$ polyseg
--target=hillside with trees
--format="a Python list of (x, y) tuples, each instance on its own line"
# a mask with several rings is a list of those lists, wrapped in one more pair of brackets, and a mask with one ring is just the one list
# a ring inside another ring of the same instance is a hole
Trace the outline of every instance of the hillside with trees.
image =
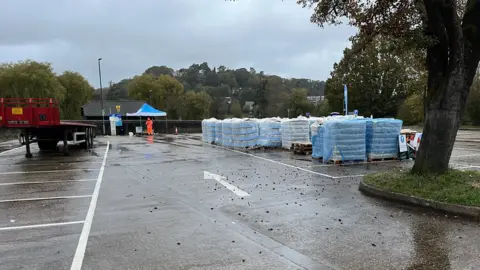
[[(276, 116), (287, 117), (289, 109), (296, 114), (304, 114), (308, 112), (315, 114), (317, 108), (307, 101), (307, 96), (324, 96), (325, 82), (313, 80), (292, 78), (288, 79), (273, 75), (266, 74), (262, 71), (258, 72), (253, 68), (230, 69), (224, 66), (210, 67), (206, 61), (200, 64), (193, 64), (189, 67), (175, 70), (166, 66), (153, 66), (146, 69), (144, 73), (115, 83), (111, 83), (104, 95), (109, 99), (126, 99), (130, 98), (149, 101), (154, 106), (166, 111), (174, 119), (202, 119), (206, 117), (224, 118), (224, 117), (253, 115), (257, 117)], [(300, 99), (296, 98), (299, 103), (291, 103), (291, 97), (298, 90), (305, 94)], [(247, 101), (254, 102), (252, 111), (245, 105)]]

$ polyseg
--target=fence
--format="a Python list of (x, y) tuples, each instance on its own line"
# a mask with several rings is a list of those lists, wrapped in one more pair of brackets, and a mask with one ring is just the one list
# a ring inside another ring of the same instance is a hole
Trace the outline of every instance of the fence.
[[(201, 120), (154, 120), (153, 128), (155, 133), (159, 133), (163, 134), (168, 133), (175, 133), (175, 128), (177, 128), (179, 133), (202, 133)], [(117, 135), (125, 135), (132, 131), (134, 134), (137, 126), (142, 126), (144, 130), (146, 129), (145, 120), (140, 121), (138, 120), (122, 120), (123, 127), (117, 127)], [(78, 122), (92, 124), (97, 125), (96, 134), (102, 134), (102, 120), (67, 120), (70, 122)], [(110, 121), (105, 120), (105, 131), (107, 135), (110, 135)]]

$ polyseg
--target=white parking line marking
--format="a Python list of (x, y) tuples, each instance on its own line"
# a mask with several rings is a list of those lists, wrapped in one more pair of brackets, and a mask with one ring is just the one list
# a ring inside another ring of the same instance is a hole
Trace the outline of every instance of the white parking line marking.
[(92, 224), (97, 202), (101, 185), (103, 178), (110, 142), (108, 140), (107, 144), (102, 163), (93, 194), (91, 201), (83, 227), (79, 240), (75, 254), (72, 263), (71, 270), (81, 270), (88, 240)]
[(18, 174), (22, 174), (41, 173), (58, 173), (63, 172), (82, 171), (96, 171), (100, 169), (90, 169), (86, 168), (84, 169), (75, 169), (61, 170), (57, 170), (39, 171), (28, 171), (10, 172), (1, 172), (0, 175)]
[(27, 225), (23, 226), (3, 227), (0, 228), (0, 231), (21, 230), (22, 229), (31, 229), (42, 228), (59, 226), (72, 225), (77, 224), (81, 224), (85, 222), (83, 221), (73, 221), (71, 222), (51, 223), (43, 224)]
[(218, 182), (237, 195), (237, 196), (242, 197), (250, 196), (250, 194), (229, 183), (223, 180), (227, 178), (216, 174), (211, 173), (207, 171), (204, 171), (204, 179), (213, 179), (217, 181)]
[(17, 151), (18, 150), (23, 148), (23, 146), (22, 146), (15, 148), (11, 149), (1, 152), (0, 151), (0, 155), (3, 155), (8, 153)]
[(366, 175), (360, 174), (362, 175), (347, 175), (341, 176), (337, 176), (333, 179), (351, 178), (362, 177)]
[(0, 186), (15, 185), (32, 184), (36, 184), (55, 183), (61, 183), (80, 182), (95, 181), (98, 179), (79, 179), (77, 180), (68, 180), (42, 181), (21, 182), (0, 183)]
[(30, 163), (12, 164), (0, 164), (0, 166), (40, 166), (66, 166), (72, 164), (94, 164), (100, 164), (103, 162), (73, 162), (71, 163)]
[(459, 164), (451, 163), (449, 164), (457, 168), (480, 168), (480, 166), (473, 165), (463, 164)]
[(452, 156), (452, 158), (467, 157), (480, 156), (480, 154), (468, 154), (466, 155), (462, 155)]
[(68, 196), (50, 197), (46, 197), (32, 198), (16, 199), (0, 200), (0, 203), (13, 202), (28, 201), (47, 200), (66, 199), (83, 198), (92, 197), (92, 195), (79, 195), (77, 196)]
[(473, 148), (468, 148), (454, 147), (453, 150), (458, 150), (473, 151), (477, 151), (479, 150), (474, 148), (472, 149)]
[[(278, 164), (293, 168), (307, 172), (318, 175), (326, 177), (332, 179), (337, 179), (337, 177), (335, 176), (325, 174), (313, 171), (296, 166), (288, 164), (273, 160), (262, 157), (247, 153), (236, 150), (218, 146), (214, 145), (211, 146), (218, 147), (223, 148), (223, 149), (238, 153), (253, 157), (267, 161)], [(343, 178), (345, 177), (340, 177)]]

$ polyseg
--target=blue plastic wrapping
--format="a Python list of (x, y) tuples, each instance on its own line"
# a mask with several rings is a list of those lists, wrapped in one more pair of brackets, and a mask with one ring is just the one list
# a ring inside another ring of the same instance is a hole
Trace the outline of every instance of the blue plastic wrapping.
[(226, 119), (222, 121), (222, 145), (227, 147), (231, 147), (233, 146), (232, 133), (232, 120), (230, 119)]
[(216, 123), (218, 120), (214, 118), (212, 118), (208, 119), (202, 120), (202, 137), (204, 142), (209, 143), (215, 142), (215, 129)]
[(203, 142), (207, 142), (207, 137), (206, 126), (205, 121), (206, 123), (206, 119), (204, 119), (204, 121), (203, 119), (201, 123), (202, 131), (202, 140)]
[(264, 119), (259, 121), (259, 135), (257, 145), (263, 147), (281, 147), (282, 143), (282, 138), (280, 128), (281, 130), (281, 123), (279, 119)]
[(223, 145), (222, 136), (222, 120), (217, 120), (215, 124), (215, 143), (218, 145)]
[(318, 128), (314, 129), (311, 130), (313, 131), (317, 131), (317, 133), (312, 136), (312, 157), (315, 158), (323, 158), (323, 150), (324, 134), (324, 130), (323, 126), (319, 126)]
[(323, 124), (323, 132), (324, 137), (323, 144), (323, 162), (334, 161), (362, 161), (366, 160), (366, 121), (352, 120), (331, 120), (333, 121), (328, 121)]
[(397, 156), (398, 150), (398, 136), (401, 130), (403, 122), (402, 120), (394, 119), (366, 119), (366, 146), (367, 158), (372, 159), (376, 159), (393, 158)]
[(233, 119), (231, 123), (232, 137), (233, 147), (244, 148), (252, 148), (256, 146), (258, 139), (259, 135), (259, 131), (258, 122), (253, 119)]

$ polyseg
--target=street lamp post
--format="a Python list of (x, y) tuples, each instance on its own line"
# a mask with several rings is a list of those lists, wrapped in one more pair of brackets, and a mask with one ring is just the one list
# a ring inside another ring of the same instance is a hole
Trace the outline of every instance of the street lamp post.
[(100, 85), (101, 101), (101, 105), (102, 113), (101, 111), (102, 117), (102, 127), (103, 133), (105, 136), (105, 121), (104, 117), (105, 113), (104, 109), (103, 94), (102, 82), (101, 71), (101, 67), (100, 62), (102, 59), (103, 58), (98, 58), (98, 65), (99, 75)]

